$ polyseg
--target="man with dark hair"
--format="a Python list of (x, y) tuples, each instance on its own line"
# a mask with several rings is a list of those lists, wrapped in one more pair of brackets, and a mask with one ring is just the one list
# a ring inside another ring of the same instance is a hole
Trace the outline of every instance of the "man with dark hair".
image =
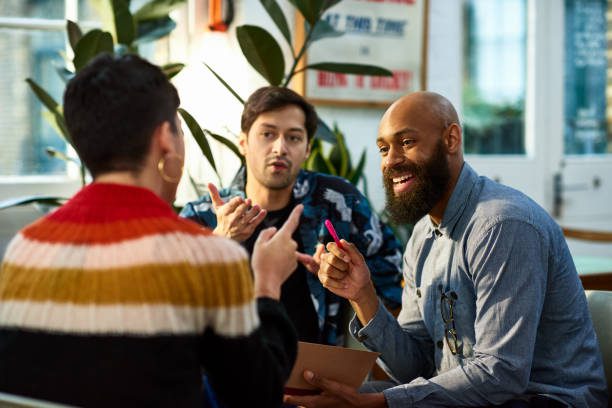
[(286, 397), (285, 401), (310, 408), (331, 407), (513, 407), (606, 407), (607, 395), (603, 366), (585, 295), (561, 229), (544, 209), (520, 192), (478, 175), (463, 159), (462, 132), (455, 109), (447, 99), (433, 92), (416, 92), (399, 99), (386, 111), (380, 123), (377, 141), (389, 207), (400, 222), (416, 223), (404, 255), (404, 291), (402, 308), (397, 320), (381, 307), (372, 287), (369, 267), (354, 244), (344, 241), (342, 251), (333, 242), (327, 245), (328, 253), (322, 255), (319, 276), (325, 287), (350, 301), (356, 315), (350, 325), (350, 332), (368, 348), (377, 352), (394, 381), (364, 384), (362, 395), (345, 385), (305, 372), (305, 379), (325, 391), (321, 396)]
[(302, 263), (282, 287), (281, 300), (297, 330), (300, 340), (328, 344), (342, 344), (344, 329), (339, 325), (345, 301), (322, 287), (314, 273), (318, 268), (318, 256), (324, 247), (320, 243), (332, 240), (324, 225), (325, 218), (331, 220), (339, 235), (353, 241), (366, 256), (366, 261), (374, 272), (372, 276), (377, 293), (388, 307), (395, 308), (401, 303), (400, 266), (401, 260), (400, 245), (389, 228), (382, 223), (370, 207), (366, 198), (347, 180), (333, 176), (301, 170), (301, 166), (308, 157), (310, 142), (316, 130), (318, 120), (314, 108), (299, 95), (290, 89), (270, 86), (259, 89), (250, 96), (245, 105), (241, 122), (240, 148), (246, 159), (246, 166), (229, 188), (218, 192), (214, 185), (209, 184), (210, 193), (199, 200), (188, 204), (181, 214), (213, 229), (216, 234), (230, 237), (242, 243), (250, 253), (261, 228), (281, 225), (293, 207), (303, 203), (304, 208), (299, 227), (293, 237), (298, 243), (299, 252), (315, 256), (299, 256)]

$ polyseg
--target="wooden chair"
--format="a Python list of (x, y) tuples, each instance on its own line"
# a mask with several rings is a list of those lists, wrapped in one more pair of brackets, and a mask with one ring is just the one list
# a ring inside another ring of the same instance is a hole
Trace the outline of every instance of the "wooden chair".
[(565, 227), (562, 229), (566, 238), (575, 240), (586, 241), (598, 244), (602, 244), (611, 243), (610, 257), (589, 257), (575, 256), (574, 261), (584, 288), (591, 290), (612, 290), (612, 232), (598, 231)]

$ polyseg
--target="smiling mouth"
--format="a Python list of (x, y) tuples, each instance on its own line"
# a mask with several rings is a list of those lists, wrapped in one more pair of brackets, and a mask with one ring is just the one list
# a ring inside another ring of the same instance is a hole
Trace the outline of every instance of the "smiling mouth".
[(400, 176), (394, 177), (391, 180), (393, 185), (393, 189), (396, 194), (401, 193), (408, 190), (412, 183), (414, 179), (413, 174), (409, 173)]

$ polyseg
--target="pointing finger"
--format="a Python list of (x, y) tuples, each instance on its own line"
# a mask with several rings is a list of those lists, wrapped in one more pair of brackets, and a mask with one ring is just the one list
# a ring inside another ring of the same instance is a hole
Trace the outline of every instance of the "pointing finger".
[(257, 238), (255, 245), (256, 245), (261, 242), (261, 243), (269, 241), (275, 234), (277, 230), (275, 227), (270, 227), (261, 231), (258, 237)]
[(223, 206), (224, 202), (221, 198), (218, 190), (216, 186), (212, 183), (208, 183), (208, 188), (214, 208), (215, 207)]
[(292, 211), (288, 218), (283, 225), (279, 231), (281, 233), (291, 236), (294, 232), (299, 224), (300, 217), (302, 213), (303, 209), (303, 205), (299, 203)]

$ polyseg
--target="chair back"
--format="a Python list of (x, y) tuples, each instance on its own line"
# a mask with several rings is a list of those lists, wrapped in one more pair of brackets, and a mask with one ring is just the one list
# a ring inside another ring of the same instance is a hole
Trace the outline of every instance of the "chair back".
[(5, 408), (70, 408), (70, 406), (66, 405), (32, 398), (20, 396), (8, 393), (0, 392), (0, 407)]
[(601, 248), (605, 248), (605, 255), (586, 256), (574, 254), (573, 259), (583, 286), (585, 290), (612, 290), (612, 255), (612, 248), (608, 248), (612, 245), (612, 232), (591, 230), (580, 229), (564, 227), (562, 230), (564, 235), (567, 240), (573, 240)]
[(612, 391), (612, 291), (588, 290), (585, 291), (587, 298), (590, 312), (602, 355), (604, 368), (608, 385), (608, 389)]

